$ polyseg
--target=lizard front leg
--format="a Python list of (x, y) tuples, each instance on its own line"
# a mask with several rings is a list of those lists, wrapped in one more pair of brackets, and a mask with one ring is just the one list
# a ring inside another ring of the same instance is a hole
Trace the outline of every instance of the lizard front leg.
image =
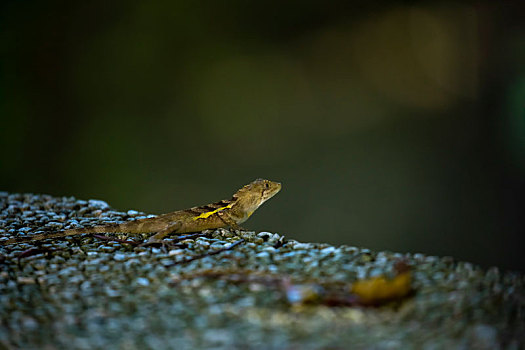
[(221, 211), (217, 212), (217, 213), (220, 219), (228, 226), (235, 230), (245, 230), (240, 226), (238, 225), (236, 221), (231, 218), (227, 213)]

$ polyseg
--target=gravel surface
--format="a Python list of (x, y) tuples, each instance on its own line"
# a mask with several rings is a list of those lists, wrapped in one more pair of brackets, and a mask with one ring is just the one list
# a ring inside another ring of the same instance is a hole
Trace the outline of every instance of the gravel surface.
[[(495, 267), (486, 270), (467, 262), (459, 262), (451, 258), (389, 252), (376, 252), (357, 247), (298, 242), (275, 233), (235, 232), (222, 229), (178, 241), (162, 247), (139, 247), (123, 242), (108, 241), (88, 235), (5, 246), (0, 246), (0, 349), (63, 349), (223, 349), (242, 348), (285, 349), (369, 349), (520, 349), (525, 347), (525, 315), (524, 274), (501, 271)], [(147, 216), (137, 211), (117, 212), (101, 200), (78, 200), (74, 198), (0, 192), (0, 241), (12, 237), (130, 220)], [(357, 280), (381, 275), (394, 276), (394, 264), (401, 259), (411, 267), (413, 292), (410, 297), (376, 307), (329, 305), (315, 302), (305, 303), (307, 294), (322, 298), (321, 285), (348, 285)], [(148, 235), (107, 235), (116, 239), (143, 241)], [(226, 250), (214, 255), (202, 256), (220, 249)]]

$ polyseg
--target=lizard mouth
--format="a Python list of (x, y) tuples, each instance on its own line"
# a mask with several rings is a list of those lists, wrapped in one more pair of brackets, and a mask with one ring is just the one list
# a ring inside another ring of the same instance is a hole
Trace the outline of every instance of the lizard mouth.
[(278, 193), (281, 189), (282, 188), (281, 183), (275, 183), (275, 188), (267, 193), (267, 197), (263, 200), (265, 201), (271, 198)]

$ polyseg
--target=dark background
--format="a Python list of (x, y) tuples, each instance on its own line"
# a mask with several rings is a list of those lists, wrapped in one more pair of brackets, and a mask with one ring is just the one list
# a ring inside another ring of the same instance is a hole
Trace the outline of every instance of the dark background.
[(246, 223), (245, 228), (277, 232), (298, 240), (363, 246), (375, 249), (443, 255), (508, 269), (524, 270), (525, 118), (525, 27), (518, 3), (426, 2), (417, 5), (406, 2), (219, 1), (213, 2), (191, 1), (125, 1), (7, 1), (0, 4), (0, 148), (0, 189), (15, 192), (29, 192), (103, 199), (119, 210), (135, 209), (158, 214), (225, 198), (257, 176), (283, 182), (283, 190)]

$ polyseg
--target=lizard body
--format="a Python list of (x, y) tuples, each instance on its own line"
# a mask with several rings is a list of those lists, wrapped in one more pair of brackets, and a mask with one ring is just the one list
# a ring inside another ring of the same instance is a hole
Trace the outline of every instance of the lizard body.
[(148, 239), (148, 243), (154, 243), (160, 241), (169, 234), (179, 234), (226, 227), (231, 227), (235, 229), (240, 229), (239, 225), (247, 220), (259, 206), (279, 192), (282, 184), (268, 180), (257, 179), (237, 191), (230, 200), (224, 200), (206, 205), (173, 212), (149, 218), (139, 219), (118, 224), (102, 225), (89, 228), (82, 228), (70, 229), (58, 232), (39, 234), (28, 237), (17, 237), (0, 242), (0, 245), (28, 242), (84, 234), (107, 233), (157, 233)]

